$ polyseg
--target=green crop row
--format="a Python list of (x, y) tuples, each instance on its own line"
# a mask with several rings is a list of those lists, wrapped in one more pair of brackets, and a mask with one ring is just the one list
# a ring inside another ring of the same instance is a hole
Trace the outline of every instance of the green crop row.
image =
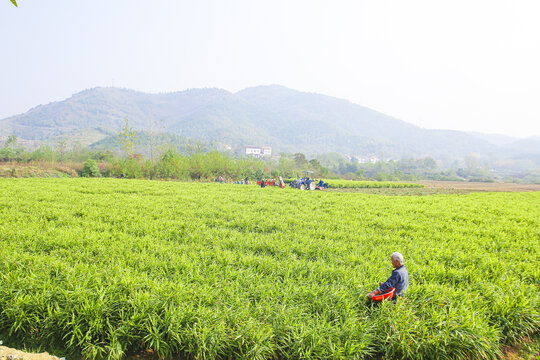
[[(366, 181), (342, 180), (336, 180), (335, 179), (323, 181), (327, 183), (329, 188), (387, 188), (422, 188), (425, 186), (421, 184), (412, 183), (392, 182)], [(294, 179), (285, 179), (284, 182), (288, 184), (289, 183), (296, 180)]]
[[(386, 358), (497, 359), (503, 346), (513, 344), (540, 331), (540, 270), (537, 263), (540, 250), (540, 193), (485, 193), (415, 197), (395, 197), (333, 192), (303, 192), (288, 188), (278, 191), (238, 185), (106, 179), (1, 179), (0, 190), (0, 337), (6, 345), (49, 351), (58, 356), (118, 359), (150, 349), (160, 358), (217, 359), (337, 359)], [(403, 300), (371, 306), (364, 296), (391, 273), (389, 256), (394, 250), (403, 253), (410, 276), (409, 290)]]

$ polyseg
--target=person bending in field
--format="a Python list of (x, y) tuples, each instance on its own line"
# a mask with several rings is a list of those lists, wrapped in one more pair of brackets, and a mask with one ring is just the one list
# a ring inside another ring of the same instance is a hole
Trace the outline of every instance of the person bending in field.
[(391, 275), (386, 282), (379, 284), (379, 288), (374, 290), (367, 295), (370, 299), (374, 296), (381, 293), (387, 292), (390, 288), (395, 287), (395, 292), (392, 300), (394, 300), (399, 296), (403, 296), (408, 286), (408, 274), (407, 270), (404, 265), (404, 259), (402, 254), (398, 252), (391, 253), (391, 258), (392, 266), (396, 269), (393, 270)]

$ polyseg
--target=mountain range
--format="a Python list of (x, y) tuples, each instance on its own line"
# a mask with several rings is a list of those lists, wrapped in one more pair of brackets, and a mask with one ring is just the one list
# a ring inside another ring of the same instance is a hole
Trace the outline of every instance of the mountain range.
[(65, 100), (35, 107), (25, 113), (0, 120), (0, 138), (13, 134), (24, 142), (37, 144), (62, 139), (76, 139), (86, 146), (119, 132), (123, 125), (126, 117), (135, 130), (169, 133), (186, 138), (219, 143), (240, 153), (246, 145), (272, 146), (274, 153), (285, 152), (302, 152), (308, 154), (336, 152), (362, 156), (375, 156), (387, 158), (421, 157), (430, 156), (443, 161), (462, 159), (472, 152), (486, 157), (531, 157), (540, 158), (540, 142), (539, 138), (517, 139), (509, 137), (449, 130), (436, 130), (424, 129), (395, 118), (345, 100), (319, 94), (302, 92), (275, 85), (248, 88), (235, 93), (215, 88), (194, 89), (173, 93), (150, 94), (127, 89), (108, 87), (99, 87), (80, 92)]

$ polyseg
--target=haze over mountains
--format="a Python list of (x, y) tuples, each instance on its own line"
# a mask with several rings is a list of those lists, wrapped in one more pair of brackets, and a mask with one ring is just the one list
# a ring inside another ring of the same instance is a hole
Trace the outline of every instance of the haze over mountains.
[(386, 158), (422, 157), (429, 156), (442, 160), (461, 159), (472, 152), (487, 157), (540, 158), (540, 139), (534, 138), (520, 140), (502, 136), (447, 130), (432, 130), (424, 129), (348, 101), (318, 94), (300, 92), (280, 86), (272, 85), (248, 88), (236, 93), (214, 88), (196, 89), (172, 93), (152, 94), (117, 88), (94, 88), (80, 92), (65, 100), (35, 107), (25, 113), (0, 120), (0, 138), (13, 134), (26, 141), (40, 142), (60, 138), (76, 139), (87, 145), (119, 132), (127, 116), (135, 130), (165, 132), (204, 141), (218, 142), (240, 153), (245, 145), (268, 145), (273, 147), (274, 152), (302, 152), (307, 154), (337, 152), (363, 156), (373, 155)]

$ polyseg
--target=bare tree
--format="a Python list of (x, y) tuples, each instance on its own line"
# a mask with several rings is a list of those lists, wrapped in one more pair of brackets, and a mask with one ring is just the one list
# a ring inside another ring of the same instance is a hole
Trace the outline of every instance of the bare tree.
[(58, 152), (60, 157), (60, 161), (63, 162), (67, 151), (67, 141), (65, 140), (58, 140), (57, 145), (57, 150)]
[[(149, 144), (151, 161), (154, 163), (156, 158), (160, 158), (162, 154), (162, 148), (161, 144), (163, 139), (163, 128), (164, 128), (162, 120), (153, 120), (150, 124), (150, 139)], [(157, 132), (156, 130), (157, 127)]]

